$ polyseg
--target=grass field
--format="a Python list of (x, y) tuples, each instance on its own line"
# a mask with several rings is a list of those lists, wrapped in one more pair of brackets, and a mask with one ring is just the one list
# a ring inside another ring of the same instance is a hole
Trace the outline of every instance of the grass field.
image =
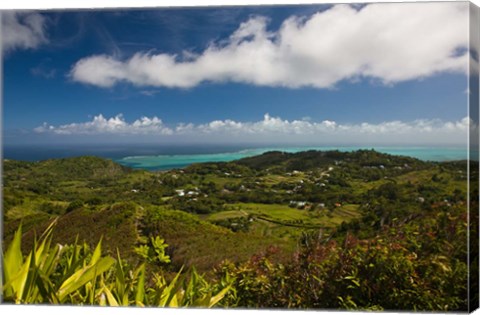
[(269, 186), (271, 186), (282, 183), (297, 183), (302, 180), (305, 180), (306, 178), (305, 174), (303, 172), (299, 172), (294, 175), (290, 176), (284, 176), (282, 175), (270, 174), (259, 178), (264, 183)]
[(232, 218), (245, 217), (250, 215), (256, 218), (256, 222), (262, 221), (261, 227), (267, 227), (272, 230), (274, 234), (278, 234), (275, 230), (279, 229), (283, 232), (294, 232), (294, 230), (305, 228), (313, 228), (317, 227), (332, 228), (344, 222), (360, 216), (358, 209), (360, 205), (348, 204), (337, 207), (331, 211), (327, 209), (310, 211), (293, 208), (285, 205), (275, 204), (245, 203), (239, 203), (226, 206), (228, 210), (212, 214), (203, 218), (211, 222)]

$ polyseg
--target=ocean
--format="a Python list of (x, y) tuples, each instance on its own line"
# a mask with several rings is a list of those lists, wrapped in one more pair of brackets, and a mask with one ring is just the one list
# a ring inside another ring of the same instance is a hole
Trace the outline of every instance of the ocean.
[(35, 161), (56, 158), (61, 158), (85, 155), (92, 155), (110, 159), (122, 165), (138, 169), (155, 170), (167, 170), (177, 168), (183, 168), (193, 163), (212, 162), (227, 162), (264, 153), (270, 151), (282, 151), (292, 153), (310, 150), (337, 150), (346, 152), (362, 149), (373, 149), (379, 152), (395, 155), (409, 156), (426, 161), (442, 161), (467, 160), (467, 147), (406, 147), (344, 146), (307, 146), (263, 147), (220, 145), (171, 145), (167, 146), (155, 145), (38, 145), (5, 145), (3, 149), (3, 158), (8, 159)]

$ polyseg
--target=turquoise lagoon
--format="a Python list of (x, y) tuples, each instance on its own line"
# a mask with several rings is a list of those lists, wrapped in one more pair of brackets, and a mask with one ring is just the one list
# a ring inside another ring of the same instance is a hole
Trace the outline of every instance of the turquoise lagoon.
[(125, 166), (141, 169), (154, 170), (166, 170), (178, 168), (183, 168), (194, 163), (215, 162), (228, 162), (261, 154), (270, 151), (280, 151), (292, 153), (311, 150), (318, 150), (322, 151), (337, 150), (347, 152), (362, 149), (373, 149), (379, 152), (395, 155), (408, 156), (420, 159), (426, 161), (441, 161), (466, 160), (468, 153), (466, 147), (458, 148), (417, 147), (323, 147), (281, 147), (261, 148), (245, 149), (231, 152), (217, 153), (159, 155), (148, 155), (128, 156), (113, 160)]

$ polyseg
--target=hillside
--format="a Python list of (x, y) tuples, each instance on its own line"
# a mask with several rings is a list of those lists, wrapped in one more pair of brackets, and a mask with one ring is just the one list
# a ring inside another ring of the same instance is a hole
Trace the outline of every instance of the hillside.
[(67, 180), (73, 177), (78, 180), (82, 179), (95, 180), (117, 178), (124, 175), (131, 170), (118, 164), (110, 160), (92, 156), (82, 156), (73, 158), (53, 159), (36, 162), (31, 162), (8, 160), (4, 160), (3, 166), (5, 173), (4, 180), (12, 179), (13, 175), (19, 177), (26, 176), (39, 177), (36, 179), (41, 179), (45, 178), (48, 180), (54, 178), (58, 180)]
[(239, 160), (233, 163), (247, 166), (257, 170), (262, 170), (273, 167), (287, 172), (295, 170), (302, 171), (325, 167), (340, 162), (344, 162), (359, 166), (378, 166), (382, 165), (388, 167), (403, 166), (406, 164), (422, 166), (424, 163), (416, 159), (410, 157), (398, 156), (380, 153), (373, 150), (360, 150), (351, 152), (329, 151), (313, 151), (307, 151), (295, 153), (290, 153), (275, 151), (265, 153), (261, 155), (246, 158)]
[[(337, 276), (344, 273), (355, 260), (339, 261), (344, 255), (328, 256), (332, 251), (341, 252), (353, 244), (352, 251), (358, 251), (358, 266), (373, 258), (362, 252), (374, 244), (380, 250), (383, 246), (403, 248), (385, 260), (397, 259), (401, 262), (415, 254), (417, 261), (405, 271), (423, 286), (443, 286), (436, 282), (423, 282), (423, 277), (415, 278), (418, 272), (438, 272), (422, 264), (436, 260), (445, 267), (449, 277), (457, 277), (459, 282), (464, 280), (466, 231), (467, 183), (466, 163), (461, 161), (444, 163), (424, 162), (412, 158), (382, 154), (369, 149), (346, 153), (335, 151), (322, 152), (314, 151), (295, 153), (272, 152), (232, 162), (195, 164), (184, 169), (156, 172), (128, 169), (108, 160), (92, 157), (83, 157), (35, 162), (4, 161), (4, 246), (10, 242), (17, 227), (22, 224), (24, 233), (23, 244), (25, 251), (32, 247), (34, 236), (39, 234), (55, 219), (54, 243), (68, 244), (85, 241), (92, 246), (102, 239), (106, 253), (115, 256), (118, 250), (124, 259), (135, 265), (141, 259), (134, 248), (149, 244), (150, 238), (158, 236), (165, 240), (171, 261), (168, 266), (151, 264), (151, 270), (179, 271), (182, 267), (192, 267), (214, 278), (219, 266), (236, 277), (244, 277), (243, 271), (253, 267), (251, 275), (261, 272), (271, 282), (251, 284), (248, 294), (235, 300), (239, 305), (270, 307), (274, 303), (289, 301), (289, 294), (276, 286), (275, 277), (293, 279), (305, 272), (315, 274), (321, 271), (316, 269), (298, 270), (298, 259), (316, 260), (324, 254), (332, 263), (324, 271), (340, 263), (346, 266)], [(374, 292), (377, 284), (370, 288), (371, 274), (360, 271), (366, 278), (365, 286)], [(315, 300), (296, 299), (314, 307), (325, 305)], [(245, 298), (251, 294), (265, 296), (261, 303)], [(458, 309), (463, 300), (450, 300), (451, 309)], [(439, 309), (439, 307), (422, 304), (421, 309)], [(459, 285), (452, 294), (458, 296), (462, 291)], [(386, 296), (378, 305), (388, 306), (387, 300)], [(247, 289), (238, 283), (240, 292)], [(294, 288), (299, 284), (289, 283)]]

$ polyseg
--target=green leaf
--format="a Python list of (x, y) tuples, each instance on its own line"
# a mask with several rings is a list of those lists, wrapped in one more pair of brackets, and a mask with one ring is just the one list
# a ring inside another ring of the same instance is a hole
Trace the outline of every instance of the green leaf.
[(178, 280), (180, 276), (183, 269), (183, 267), (182, 267), (175, 277), (167, 287), (163, 289), (161, 296), (158, 303), (158, 306), (163, 307), (167, 306), (169, 305), (171, 300), (175, 294), (179, 289), (181, 285)]
[(141, 246), (134, 247), (134, 249), (135, 253), (139, 255), (141, 257), (146, 260), (149, 259), (149, 247), (146, 245), (139, 245)]
[(117, 260), (115, 278), (115, 285), (117, 297), (120, 303), (125, 306), (128, 306), (128, 297), (125, 293), (126, 286), (125, 273), (122, 263), (119, 251), (117, 248)]
[(91, 259), (90, 264), (91, 265), (95, 264), (100, 259), (101, 255), (101, 247), (102, 239), (100, 239), (94, 251)]
[(54, 272), (56, 267), (58, 263), (59, 258), (61, 249), (60, 245), (57, 244), (57, 245), (48, 251), (47, 250), (47, 254), (43, 257), (40, 268), (45, 275), (49, 276)]
[(60, 301), (63, 301), (67, 295), (77, 290), (84, 285), (90, 281), (95, 280), (96, 276), (101, 274), (108, 270), (115, 262), (115, 259), (109, 257), (105, 257), (100, 259), (97, 263), (93, 265), (89, 265), (79, 270), (63, 282), (58, 292), (59, 297)]
[[(22, 303), (35, 303), (38, 295), (38, 289), (35, 285), (36, 279), (38, 276), (38, 270), (36, 260), (36, 253), (28, 255), (30, 258), (29, 269), (27, 272), (27, 276), (24, 282), (24, 287), (22, 291), (21, 298)], [(36, 248), (36, 240), (34, 243), (34, 248)]]
[(20, 225), (16, 232), (12, 241), (4, 256), (3, 269), (4, 267), (4, 282), (7, 283), (11, 281), (12, 277), (17, 273), (18, 269), (22, 266), (23, 262), (23, 258), (21, 250), (21, 246), (22, 226)]
[(208, 294), (204, 294), (204, 295), (196, 299), (192, 304), (192, 306), (199, 307), (208, 307), (209, 304), (211, 299), (211, 295), (209, 292)]
[(39, 270), (39, 275), (36, 280), (36, 284), (39, 290), (40, 294), (42, 298), (42, 302), (47, 302), (47, 301), (54, 304), (58, 304), (59, 302), (58, 298), (56, 295), (56, 291), (53, 284), (47, 276), (40, 271)]
[(139, 268), (139, 274), (138, 278), (137, 289), (135, 297), (135, 302), (137, 306), (144, 306), (145, 290), (144, 286), (145, 284), (145, 264), (142, 264)]
[(117, 302), (112, 293), (107, 287), (104, 287), (103, 289), (103, 293), (105, 293), (106, 299), (109, 305), (112, 306), (119, 306), (118, 302)]
[(32, 253), (30, 253), (26, 260), (24, 264), (22, 264), (15, 274), (10, 277), (10, 281), (5, 283), (5, 289), (10, 288), (12, 291), (5, 290), (11, 293), (14, 299), (17, 304), (22, 302), (22, 296), (24, 295), (24, 291), (30, 267)]
[(209, 303), (208, 307), (212, 307), (216, 305), (220, 300), (224, 298), (224, 296), (228, 293), (231, 288), (231, 285), (223, 289), (216, 295), (211, 298)]
[(170, 307), (178, 307), (179, 305), (176, 293), (175, 296), (174, 294), (168, 305)]

